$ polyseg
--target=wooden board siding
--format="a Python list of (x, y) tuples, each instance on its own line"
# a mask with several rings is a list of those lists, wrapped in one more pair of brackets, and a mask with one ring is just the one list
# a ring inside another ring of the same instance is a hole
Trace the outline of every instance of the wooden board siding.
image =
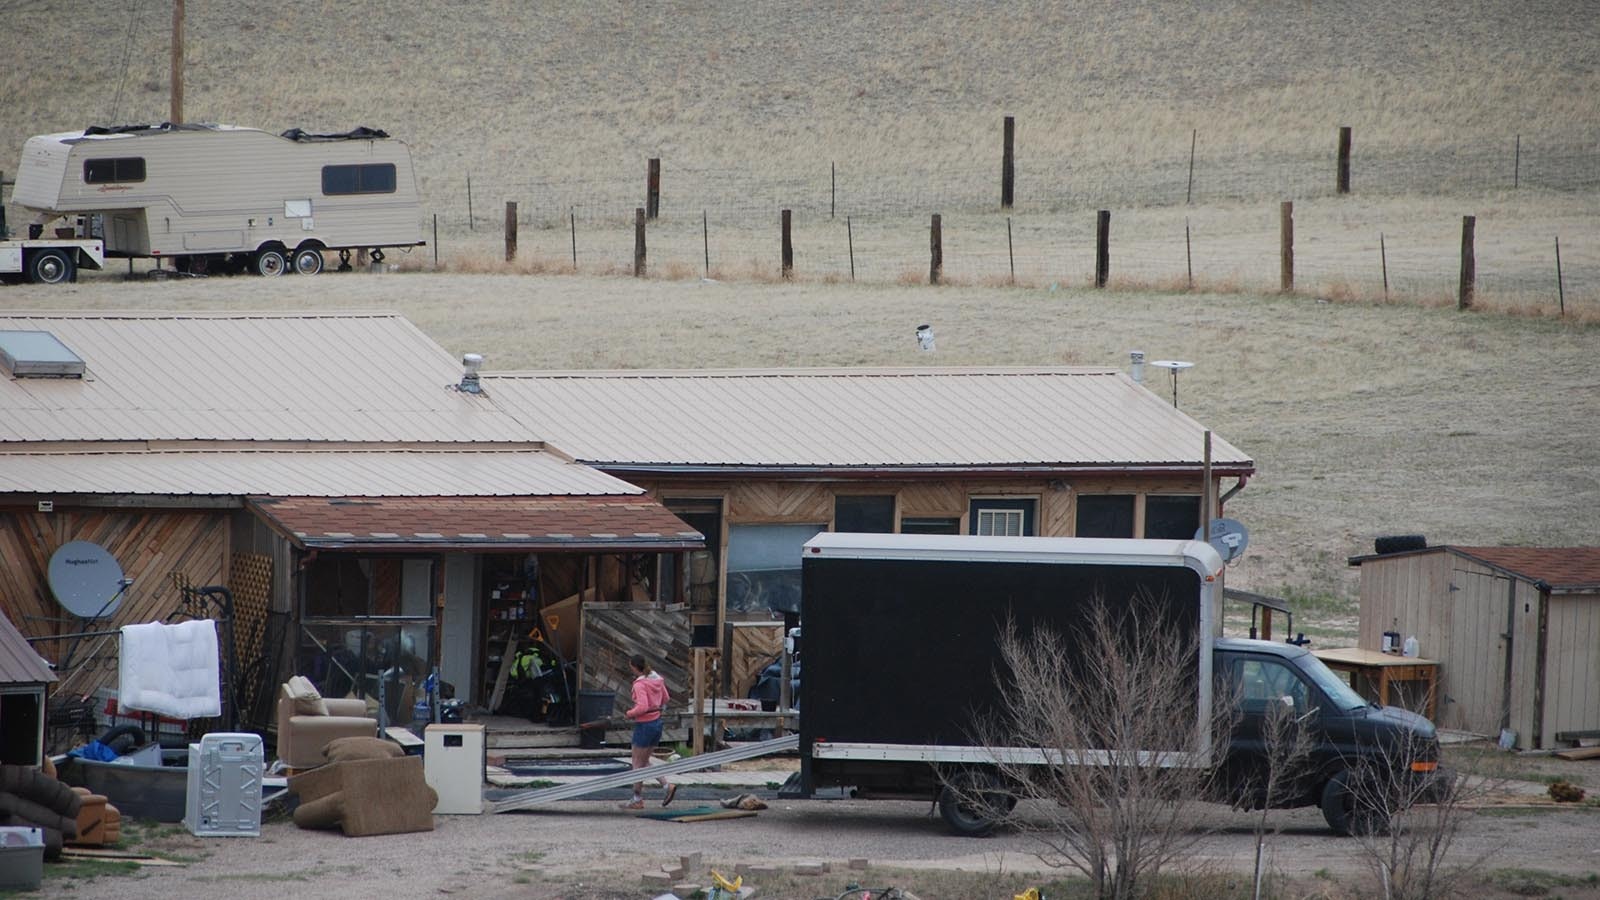
[(1549, 598), (1546, 665), (1545, 704), (1540, 745), (1545, 748), (1556, 747), (1555, 734), (1560, 731), (1600, 729), (1600, 595), (1555, 595)]
[(901, 517), (918, 517), (935, 518), (964, 517), (968, 510), (967, 492), (964, 485), (948, 482), (921, 482), (899, 485), (899, 507)]
[(736, 698), (746, 698), (757, 681), (762, 670), (781, 654), (784, 645), (782, 623), (730, 623), (730, 651), (726, 668), (730, 685), (725, 696)]
[[(744, 482), (734, 484), (728, 495), (727, 516), (735, 524), (770, 523), (830, 523), (833, 517), (834, 486), (825, 483), (783, 482)], [(877, 493), (883, 490), (877, 485), (871, 485), (871, 492)], [(840, 486), (843, 493), (851, 492), (851, 486)], [(854, 492), (862, 492), (862, 487), (856, 486)]]
[(582, 603), (580, 689), (585, 690), (609, 690), (617, 695), (614, 715), (619, 717), (629, 706), (632, 679), (628, 661), (633, 654), (643, 655), (666, 682), (671, 699), (668, 709), (679, 709), (688, 703), (692, 679), (689, 614), (687, 608), (680, 606), (660, 608), (645, 603)]
[[(69, 508), (46, 514), (14, 507), (0, 510), (0, 610), (28, 637), (76, 630), (75, 623), (46, 621), (65, 615), (50, 591), (47, 574), (49, 558), (58, 547), (71, 540), (90, 540), (106, 548), (134, 582), (111, 620), (96, 623), (95, 630), (109, 630), (128, 624), (161, 620), (177, 608), (179, 599), (172, 576), (180, 575), (197, 585), (226, 584), (229, 572), (229, 513), (216, 511), (146, 511), (121, 509)], [(65, 689), (74, 694), (87, 694), (100, 687), (117, 685), (117, 643), (115, 637), (105, 639), (95, 660), (77, 672), (63, 672), (57, 690)], [(55, 662), (66, 649), (66, 642), (47, 641), (34, 644), (38, 653)], [(77, 650), (82, 660), (97, 639), (87, 639)]]

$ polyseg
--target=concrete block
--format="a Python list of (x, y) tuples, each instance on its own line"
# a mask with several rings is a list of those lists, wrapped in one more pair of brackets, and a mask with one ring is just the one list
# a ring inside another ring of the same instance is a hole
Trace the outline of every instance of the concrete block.
[(793, 870), (795, 875), (804, 876), (819, 876), (827, 872), (825, 865), (821, 863), (803, 863), (795, 866)]
[(672, 876), (666, 873), (658, 872), (647, 872), (642, 875), (642, 882), (648, 886), (670, 887), (676, 879)]
[(704, 865), (702, 852), (695, 852), (680, 857), (680, 863), (682, 868), (687, 871), (699, 871)]
[(680, 897), (686, 898), (695, 896), (700, 890), (700, 885), (691, 882), (675, 883), (672, 889), (674, 894)]
[(662, 872), (666, 874), (674, 880), (680, 880), (684, 878), (686, 874), (685, 868), (679, 864), (669, 863), (664, 863), (661, 867)]
[(869, 868), (869, 860), (866, 858), (851, 858), (848, 862), (848, 868), (855, 870), (863, 870)]

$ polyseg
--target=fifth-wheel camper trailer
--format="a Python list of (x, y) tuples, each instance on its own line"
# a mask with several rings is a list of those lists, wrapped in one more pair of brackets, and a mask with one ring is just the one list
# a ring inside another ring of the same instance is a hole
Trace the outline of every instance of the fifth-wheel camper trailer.
[(25, 144), (12, 201), (36, 214), (35, 229), (65, 215), (84, 237), (103, 238), (106, 257), (172, 258), (175, 269), (194, 273), (245, 270), (272, 276), (290, 269), (305, 275), (321, 272), (326, 252), (337, 251), (346, 265), (352, 250), (369, 250), (375, 262), (382, 259), (383, 248), (421, 246), (420, 200), (408, 147), (379, 130), (360, 128), (341, 134), (313, 135), (295, 128), (278, 135), (256, 129), (225, 125), (122, 126), (31, 137)]

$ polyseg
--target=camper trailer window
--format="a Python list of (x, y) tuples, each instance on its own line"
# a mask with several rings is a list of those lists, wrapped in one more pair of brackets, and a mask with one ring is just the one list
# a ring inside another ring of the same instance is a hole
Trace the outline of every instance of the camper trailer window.
[(84, 162), (84, 181), (88, 184), (120, 183), (127, 182), (141, 182), (145, 180), (145, 159), (138, 157), (125, 158), (89, 159)]
[(396, 188), (396, 171), (393, 163), (341, 165), (324, 166), (322, 170), (322, 191), (326, 195), (381, 193), (394, 193)]

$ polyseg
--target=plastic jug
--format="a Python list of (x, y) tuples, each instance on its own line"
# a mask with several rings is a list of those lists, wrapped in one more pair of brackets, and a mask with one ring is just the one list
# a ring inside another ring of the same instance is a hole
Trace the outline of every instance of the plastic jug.
[(1416, 636), (1408, 636), (1405, 640), (1403, 646), (1403, 656), (1408, 657), (1419, 657), (1419, 645)]

